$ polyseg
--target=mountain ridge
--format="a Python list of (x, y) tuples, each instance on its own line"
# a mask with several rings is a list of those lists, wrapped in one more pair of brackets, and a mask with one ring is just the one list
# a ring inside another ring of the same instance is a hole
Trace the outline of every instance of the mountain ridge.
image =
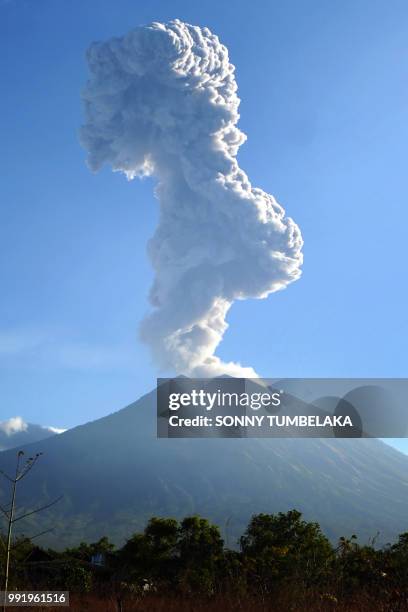
[[(26, 447), (26, 451), (44, 453), (35, 468), (22, 484), (18, 493), (19, 503), (26, 507), (36, 507), (63, 493), (63, 500), (47, 512), (32, 518), (24, 527), (25, 533), (53, 526), (56, 531), (44, 539), (48, 545), (61, 547), (107, 535), (120, 544), (134, 532), (142, 529), (151, 516), (173, 516), (177, 518), (196, 513), (207, 517), (219, 525), (229, 545), (233, 546), (253, 513), (286, 511), (294, 507), (303, 512), (306, 519), (317, 521), (332, 540), (355, 533), (365, 542), (380, 532), (379, 542), (386, 543), (408, 528), (408, 457), (376, 439), (255, 439), (156, 439), (156, 394), (152, 391), (121, 410)], [(11, 471), (16, 453), (12, 450), (0, 453), (0, 469)], [(0, 483), (1, 501), (7, 499), (7, 482)]]

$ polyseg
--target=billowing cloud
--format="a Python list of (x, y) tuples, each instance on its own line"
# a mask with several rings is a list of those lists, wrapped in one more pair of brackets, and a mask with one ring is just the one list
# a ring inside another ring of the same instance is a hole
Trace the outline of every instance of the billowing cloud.
[(284, 288), (300, 276), (302, 238), (298, 227), (270, 194), (252, 186), (246, 174), (238, 165), (236, 155), (246, 136), (237, 127), (239, 101), (233, 66), (229, 61), (227, 50), (207, 28), (199, 28), (176, 20), (166, 24), (154, 23), (150, 26), (137, 28), (123, 37), (92, 44), (88, 51), (90, 77), (83, 94), (86, 121), (81, 131), (81, 142), (88, 152), (88, 164), (94, 172), (107, 163), (116, 171), (121, 171), (130, 179), (152, 174), (158, 179), (157, 194), (160, 204), (159, 224), (148, 245), (148, 252), (155, 274), (150, 300), (152, 309), (141, 325), (141, 337), (151, 348), (153, 356), (160, 367), (189, 375), (206, 376), (221, 374), (255, 376), (255, 371), (235, 363), (224, 363), (214, 354), (227, 327), (226, 315), (234, 300), (266, 297), (271, 293)]
[(23, 446), (43, 440), (53, 435), (62, 433), (67, 430), (54, 427), (43, 426), (26, 422), (21, 416), (16, 416), (0, 422), (0, 451)]
[(28, 425), (20, 416), (16, 416), (4, 421), (0, 421), (0, 431), (4, 433), (8, 436), (13, 435), (17, 433), (27, 431)]

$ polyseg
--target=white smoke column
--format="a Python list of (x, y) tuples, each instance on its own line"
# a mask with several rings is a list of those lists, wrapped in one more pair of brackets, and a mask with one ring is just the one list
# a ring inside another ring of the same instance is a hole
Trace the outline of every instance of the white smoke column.
[(141, 326), (141, 338), (149, 345), (160, 368), (195, 376), (212, 376), (226, 373), (235, 376), (256, 376), (254, 370), (235, 363), (223, 363), (214, 353), (227, 327), (226, 315), (234, 299), (265, 298), (271, 293), (283, 288), (300, 276), (302, 238), (299, 229), (272, 196), (252, 186), (245, 172), (239, 168), (236, 157), (239, 146), (245, 141), (245, 136), (237, 127), (239, 101), (233, 67), (229, 62), (227, 50), (207, 28), (199, 28), (176, 20), (166, 24), (157, 23), (135, 29), (123, 37), (91, 44), (87, 57), (91, 76), (83, 93), (86, 121), (81, 131), (81, 142), (88, 151), (89, 167), (95, 171), (107, 163), (130, 179), (153, 174), (158, 180), (157, 194), (160, 204), (159, 224), (153, 237), (148, 244), (148, 252), (156, 275), (150, 295), (152, 310)]

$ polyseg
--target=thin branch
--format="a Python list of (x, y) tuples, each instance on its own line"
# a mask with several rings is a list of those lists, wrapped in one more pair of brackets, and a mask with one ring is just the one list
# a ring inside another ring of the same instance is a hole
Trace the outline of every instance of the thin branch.
[(41, 511), (49, 508), (55, 504), (63, 498), (63, 494), (61, 496), (52, 501), (52, 502), (41, 507), (19, 516), (12, 521), (14, 523), (27, 517), (33, 514), (37, 513)]
[(10, 519), (8, 511), (0, 505), (0, 512), (2, 512), (6, 517), (8, 521)]
[(48, 529), (43, 531), (39, 533), (35, 534), (32, 536), (28, 536), (29, 541), (30, 541), (39, 537), (46, 534), (54, 531), (54, 528), (50, 528)]
[(16, 480), (19, 481), (25, 477), (31, 470), (34, 466), (38, 460), (38, 458), (43, 454), (41, 453), (37, 453), (34, 458), (30, 458), (26, 463), (19, 475), (17, 476)]
[(52, 531), (54, 531), (54, 527), (49, 529), (45, 530), (32, 536), (27, 536), (20, 540), (11, 547), (12, 550), (17, 548), (22, 545), (26, 543), (30, 543), (32, 540)]
[(14, 482), (12, 478), (6, 473), (2, 470), (0, 470), (0, 474), (12, 483)]

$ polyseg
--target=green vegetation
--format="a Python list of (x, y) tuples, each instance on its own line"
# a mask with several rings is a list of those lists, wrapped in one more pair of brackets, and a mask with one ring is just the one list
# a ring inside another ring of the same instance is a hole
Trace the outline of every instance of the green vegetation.
[[(408, 533), (403, 533), (395, 544), (378, 550), (374, 545), (360, 545), (354, 535), (349, 539), (341, 538), (337, 546), (333, 546), (322, 532), (318, 524), (304, 521), (300, 512), (293, 510), (275, 515), (261, 514), (253, 516), (245, 532), (240, 539), (238, 551), (225, 548), (218, 528), (199, 516), (187, 517), (180, 522), (171, 518), (151, 518), (142, 533), (133, 534), (122, 548), (115, 548), (106, 537), (93, 544), (81, 543), (78, 547), (59, 552), (43, 549), (24, 539), (14, 543), (10, 581), (10, 588), (22, 590), (70, 590), (81, 603), (78, 609), (134, 610), (175, 609), (205, 609), (318, 610), (408, 610)], [(97, 606), (104, 601), (105, 608)]]

